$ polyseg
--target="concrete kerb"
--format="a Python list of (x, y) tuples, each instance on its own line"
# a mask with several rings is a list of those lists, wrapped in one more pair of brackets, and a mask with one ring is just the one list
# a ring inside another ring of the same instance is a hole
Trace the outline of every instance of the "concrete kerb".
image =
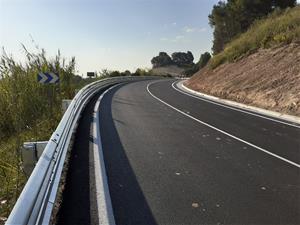
[(238, 108), (238, 109), (255, 113), (269, 117), (270, 117), (291, 123), (290, 125), (300, 128), (300, 117), (290, 115), (272, 111), (244, 104), (236, 102), (231, 100), (227, 100), (217, 97), (205, 94), (191, 89), (185, 86), (184, 83), (185, 79), (176, 83), (177, 88), (178, 88), (183, 91), (191, 94), (195, 96), (196, 97), (198, 96), (205, 99), (210, 100), (214, 102), (226, 105), (231, 106), (234, 108)]

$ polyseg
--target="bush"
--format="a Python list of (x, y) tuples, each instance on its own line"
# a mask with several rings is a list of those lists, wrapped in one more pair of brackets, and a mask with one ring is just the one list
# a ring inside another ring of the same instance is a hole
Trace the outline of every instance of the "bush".
[(121, 73), (121, 76), (131, 76), (131, 72), (129, 70), (125, 70), (125, 71)]
[(115, 71), (111, 72), (109, 76), (112, 77), (122, 76), (120, 75), (122, 74), (118, 71)]
[(136, 73), (133, 73), (133, 76), (147, 76), (148, 74), (148, 72), (146, 70), (139, 68), (134, 72)]

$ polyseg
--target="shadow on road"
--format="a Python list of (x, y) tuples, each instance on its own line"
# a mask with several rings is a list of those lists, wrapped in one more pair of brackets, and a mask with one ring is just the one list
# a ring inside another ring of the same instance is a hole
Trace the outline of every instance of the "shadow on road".
[(120, 88), (116, 88), (107, 94), (101, 103), (100, 114), (100, 125), (102, 144), (104, 151), (104, 157), (110, 192), (116, 223), (124, 225), (129, 224), (142, 224), (153, 225), (157, 224), (153, 216), (153, 215), (137, 179), (134, 171), (131, 166), (125, 151), (120, 140), (120, 138), (116, 129), (112, 115), (112, 99), (115, 93)]
[(66, 178), (66, 182), (62, 200), (62, 204), (58, 213), (56, 224), (68, 224), (72, 225), (77, 224), (94, 224), (95, 219), (95, 214), (97, 214), (96, 202), (91, 193), (91, 189), (94, 184), (90, 182), (92, 176), (93, 178), (94, 176), (90, 161), (93, 162), (92, 155), (92, 147), (93, 139), (91, 139), (91, 124), (93, 121), (93, 115), (94, 105), (99, 95), (96, 95), (85, 108), (80, 119), (78, 128), (75, 135), (74, 142), (69, 161), (69, 166)]

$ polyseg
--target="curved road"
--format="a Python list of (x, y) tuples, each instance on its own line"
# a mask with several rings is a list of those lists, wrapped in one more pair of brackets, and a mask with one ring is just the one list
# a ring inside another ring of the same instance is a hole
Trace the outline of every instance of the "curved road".
[(104, 157), (115, 220), (117, 224), (243, 224), (300, 224), (300, 154), (300, 131), (299, 127), (266, 119), (207, 102), (182, 93), (172, 87), (173, 80), (135, 82), (119, 86), (111, 90), (103, 97), (100, 107), (100, 126)]

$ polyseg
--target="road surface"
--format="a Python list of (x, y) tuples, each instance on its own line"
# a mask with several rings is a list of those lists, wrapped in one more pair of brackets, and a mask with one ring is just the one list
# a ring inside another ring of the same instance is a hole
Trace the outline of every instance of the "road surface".
[[(116, 224), (237, 224), (300, 224), (300, 130), (298, 126), (253, 115), (211, 103), (185, 94), (171, 87), (174, 79), (167, 80), (134, 82), (115, 87), (103, 97), (100, 107), (100, 129), (109, 188)], [(95, 207), (93, 194), (88, 195), (89, 185), (85, 195), (81, 197), (82, 206), (86, 216), (93, 215), (89, 218), (76, 220), (91, 224), (95, 221), (92, 208)], [(83, 175), (79, 187), (89, 180)], [(73, 190), (73, 198), (79, 198)]]
[(179, 110), (191, 116), (248, 142), (299, 164), (300, 138), (300, 129), (205, 102), (174, 90), (171, 85), (174, 80), (157, 82), (147, 86), (152, 81), (137, 82), (119, 87), (108, 93), (101, 102), (101, 134), (112, 202), (117, 224), (203, 224), (214, 223), (237, 224), (300, 224), (300, 177), (299, 168), (198, 122), (177, 111), (155, 98), (156, 97)]

